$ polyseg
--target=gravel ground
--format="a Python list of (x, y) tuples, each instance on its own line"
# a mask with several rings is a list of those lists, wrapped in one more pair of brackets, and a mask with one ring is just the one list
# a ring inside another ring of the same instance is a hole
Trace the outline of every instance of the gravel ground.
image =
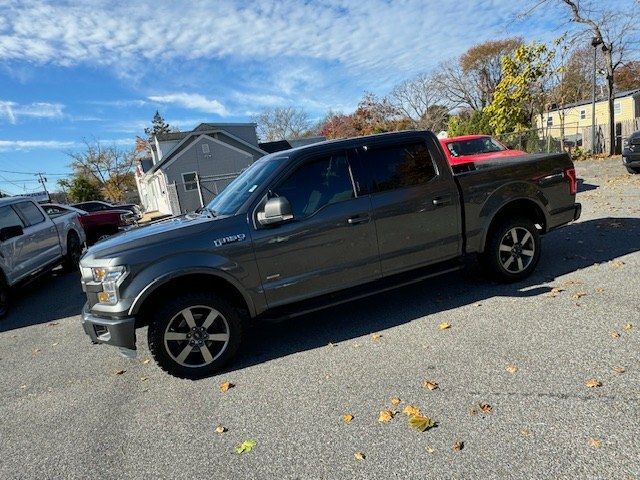
[[(12, 314), (0, 324), (0, 478), (8, 478), (476, 478), (640, 478), (640, 320), (638, 298), (640, 287), (640, 176), (628, 176), (618, 160), (580, 162), (582, 220), (545, 236), (543, 258), (534, 276), (516, 285), (496, 285), (483, 279), (477, 267), (283, 323), (260, 325), (251, 331), (237, 363), (222, 375), (194, 382), (171, 378), (150, 362), (144, 331), (137, 360), (120, 358), (114, 349), (90, 344), (76, 315), (84, 301), (77, 274), (53, 275), (22, 291)], [(437, 421), (437, 427), (423, 433), (410, 428), (402, 409), (410, 403)], [(238, 456), (233, 447), (248, 438), (257, 441), (253, 451)], [(380, 410), (401, 411), (388, 423), (377, 422)], [(425, 380), (437, 381), (439, 388), (431, 391), (422, 387)], [(223, 394), (218, 386), (226, 380), (236, 385)], [(595, 378), (603, 385), (590, 389), (584, 383)], [(491, 405), (491, 413), (478, 409), (481, 401)], [(402, 399), (397, 407), (389, 403), (392, 396)], [(438, 330), (440, 322), (449, 322), (450, 329)], [(344, 413), (354, 417), (350, 424), (342, 421)], [(364, 453), (364, 460), (354, 459), (356, 451)], [(217, 424), (228, 430), (216, 434)], [(462, 451), (451, 448), (460, 440)]]

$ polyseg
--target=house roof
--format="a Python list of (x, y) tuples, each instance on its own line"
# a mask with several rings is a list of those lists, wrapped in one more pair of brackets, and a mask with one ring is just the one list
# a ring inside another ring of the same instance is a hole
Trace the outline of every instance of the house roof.
[(181, 140), (194, 133), (195, 132), (200, 132), (223, 129), (223, 131), (225, 127), (232, 126), (250, 126), (255, 127), (258, 125), (255, 123), (201, 123), (191, 131), (181, 132), (172, 132), (164, 134), (157, 135), (156, 138), (160, 141), (166, 141)]
[[(633, 90), (629, 90), (618, 92), (614, 94), (614, 99), (629, 97), (637, 95), (640, 95), (640, 89), (635, 89)], [(569, 108), (577, 107), (579, 106), (592, 104), (593, 100), (591, 99), (587, 99), (577, 102), (570, 103), (568, 104), (564, 104), (562, 107), (563, 110)], [(596, 102), (602, 102), (607, 100), (606, 96), (605, 98), (596, 98)], [(555, 108), (548, 111), (553, 112), (560, 110), (562, 108)]]

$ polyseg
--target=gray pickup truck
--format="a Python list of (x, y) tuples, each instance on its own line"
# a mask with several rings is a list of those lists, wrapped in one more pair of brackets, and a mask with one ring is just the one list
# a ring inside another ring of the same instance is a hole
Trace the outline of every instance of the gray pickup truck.
[(454, 175), (435, 136), (429, 132), (400, 132), (322, 143), (267, 155), (254, 163), (202, 210), (122, 233), (90, 248), (81, 260), (82, 284), (88, 299), (82, 314), (84, 329), (94, 343), (117, 345), (125, 355), (135, 355), (137, 328), (148, 325), (148, 345), (159, 366), (173, 375), (186, 378), (206, 377), (219, 369), (236, 354), (247, 322), (263, 319), (287, 318), (461, 268), (465, 255), (478, 255), (489, 273), (499, 281), (519, 281), (533, 272), (540, 258), (542, 234), (580, 217), (581, 207), (575, 201), (577, 175), (567, 154), (525, 156), (477, 163)]
[(77, 214), (72, 212), (52, 218), (34, 201), (25, 197), (0, 198), (0, 317), (6, 315), (11, 292), (28, 282), (62, 264), (69, 270), (76, 269), (85, 243), (85, 235)]

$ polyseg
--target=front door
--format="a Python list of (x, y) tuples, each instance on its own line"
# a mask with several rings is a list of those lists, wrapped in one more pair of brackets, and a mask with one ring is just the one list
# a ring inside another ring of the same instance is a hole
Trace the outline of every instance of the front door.
[(384, 276), (454, 258), (460, 254), (461, 245), (459, 196), (452, 177), (439, 172), (430, 152), (429, 145), (423, 140), (402, 144), (373, 144), (359, 148), (359, 156), (362, 160), (364, 169), (370, 173), (372, 212), (378, 237), (381, 267)]
[(27, 201), (14, 204), (17, 211), (22, 218), (25, 225), (24, 231), (24, 235), (28, 240), (28, 248), (30, 255), (28, 266), (29, 271), (34, 271), (60, 258), (61, 254), (61, 250), (59, 238), (57, 230), (52, 220), (46, 218), (42, 211), (31, 201)]
[(316, 296), (374, 280), (381, 277), (374, 224), (371, 218), (369, 195), (359, 196), (353, 183), (353, 170), (345, 152), (338, 151), (306, 159), (298, 163), (287, 176), (277, 181), (270, 189), (270, 195), (285, 197), (291, 204), (294, 217), (292, 221), (273, 227), (258, 227), (252, 234), (256, 257), (267, 302), (270, 308), (283, 304)]

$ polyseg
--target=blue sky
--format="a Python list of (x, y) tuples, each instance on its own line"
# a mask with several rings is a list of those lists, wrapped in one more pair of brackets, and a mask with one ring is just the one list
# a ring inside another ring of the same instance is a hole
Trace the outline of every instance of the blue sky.
[[(116, 1), (108, 2), (86, 1), (34, 2), (27, 0), (0, 0), (0, 190), (12, 193), (39, 189), (33, 175), (8, 172), (68, 173), (66, 152), (80, 148), (83, 137), (130, 147), (158, 108), (168, 122), (186, 131), (201, 121), (247, 121), (264, 107), (299, 105), (318, 118), (329, 110), (350, 111), (366, 90), (384, 96), (397, 82), (437, 67), (438, 63), (456, 57), (476, 42), (520, 34), (528, 40), (549, 40), (560, 35), (565, 27), (561, 12), (548, 9), (524, 21), (515, 21), (515, 14), (531, 2), (508, 0), (455, 0), (279, 1)], [(48, 187), (54, 189), (57, 175), (49, 175)], [(626, 5), (632, 0), (615, 0)]]

